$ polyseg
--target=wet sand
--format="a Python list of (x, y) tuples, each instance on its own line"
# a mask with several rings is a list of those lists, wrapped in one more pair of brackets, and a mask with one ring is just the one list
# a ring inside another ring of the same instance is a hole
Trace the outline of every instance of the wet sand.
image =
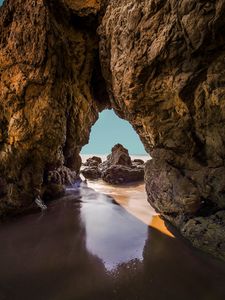
[(129, 184), (117, 186), (113, 185), (109, 185), (102, 180), (94, 180), (92, 181), (88, 180), (88, 186), (98, 192), (107, 195), (111, 196), (119, 205), (123, 207), (131, 214), (143, 222), (147, 225), (157, 229), (167, 235), (173, 237), (173, 235), (166, 227), (163, 221), (155, 211), (149, 204), (147, 200), (147, 195), (145, 191), (145, 186), (143, 182)]
[[(219, 300), (225, 299), (225, 264), (206, 255), (192, 248), (182, 240), (148, 225), (153, 223), (151, 215), (142, 218), (140, 211), (136, 217), (133, 207), (137, 207), (131, 195), (120, 200), (123, 207), (110, 197), (83, 186), (78, 190), (70, 189), (65, 197), (50, 203), (47, 211), (18, 217), (0, 226), (0, 238), (1, 242), (0, 255), (0, 299), (19, 300), (35, 299), (42, 300), (127, 300), (168, 299)], [(127, 187), (128, 194), (132, 189)], [(128, 211), (130, 201), (131, 211)], [(138, 186), (134, 189), (138, 192)]]

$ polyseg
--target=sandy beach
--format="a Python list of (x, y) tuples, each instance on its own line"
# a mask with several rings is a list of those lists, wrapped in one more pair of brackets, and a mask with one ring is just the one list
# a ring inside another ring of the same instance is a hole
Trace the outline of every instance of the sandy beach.
[(143, 184), (120, 187), (107, 186), (101, 182), (88, 182), (88, 187), (84, 185), (79, 188), (69, 188), (65, 196), (50, 203), (46, 211), (18, 217), (0, 226), (0, 237), (2, 244), (0, 251), (0, 299), (21, 300), (31, 299), (84, 300), (114, 300), (125, 300), (174, 299), (223, 300), (225, 292), (224, 281), (225, 272), (224, 265), (218, 261), (199, 252), (188, 245), (182, 240), (172, 235), (161, 220), (147, 203)]

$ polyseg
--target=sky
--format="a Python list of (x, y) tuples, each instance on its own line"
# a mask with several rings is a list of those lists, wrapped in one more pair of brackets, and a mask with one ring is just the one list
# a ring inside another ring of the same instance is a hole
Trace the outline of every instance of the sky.
[(0, 5), (2, 5), (3, 1), (4, 0), (0, 0)]
[(92, 128), (89, 143), (88, 145), (84, 146), (81, 153), (84, 154), (109, 154), (111, 151), (111, 149), (115, 144), (120, 143), (127, 148), (130, 154), (136, 154), (141, 155), (146, 153), (142, 144), (139, 137), (133, 128), (128, 122), (124, 120), (119, 118), (112, 110), (105, 110), (99, 114), (99, 118)]

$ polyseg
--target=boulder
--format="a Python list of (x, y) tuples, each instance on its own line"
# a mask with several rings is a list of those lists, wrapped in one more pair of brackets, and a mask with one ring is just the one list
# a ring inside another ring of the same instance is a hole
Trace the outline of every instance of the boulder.
[(85, 163), (83, 163), (83, 166), (87, 166), (91, 167), (94, 166), (98, 166), (101, 162), (102, 164), (102, 159), (100, 157), (94, 156), (92, 157), (87, 159)]
[(133, 165), (143, 165), (146, 163), (141, 159), (134, 159), (132, 162)]
[(103, 171), (102, 174), (102, 179), (108, 183), (113, 184), (122, 184), (129, 183), (137, 181), (142, 181), (144, 178), (144, 169), (140, 168), (132, 168), (127, 166), (121, 165), (113, 165)]
[(120, 144), (116, 144), (112, 149), (110, 154), (107, 156), (107, 160), (101, 164), (99, 166), (99, 171), (100, 169), (102, 179), (108, 183), (113, 184), (121, 184), (128, 183), (136, 181), (139, 181), (144, 179), (144, 167), (138, 166), (132, 163), (128, 150), (122, 145)]
[(99, 170), (97, 166), (89, 166), (91, 167), (87, 167), (82, 170), (81, 173), (86, 179), (95, 180), (101, 178), (101, 172)]
[(110, 153), (107, 157), (107, 160), (103, 162), (103, 163), (99, 165), (99, 170), (100, 168), (101, 172), (105, 170), (113, 165), (119, 165), (131, 167), (132, 166), (132, 162), (128, 151), (124, 146), (120, 144), (116, 144), (111, 150), (111, 155)]

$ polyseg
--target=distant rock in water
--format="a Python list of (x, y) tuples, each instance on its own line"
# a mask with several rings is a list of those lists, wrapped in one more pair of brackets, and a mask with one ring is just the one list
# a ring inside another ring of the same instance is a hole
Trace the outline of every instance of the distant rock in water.
[(94, 180), (101, 178), (101, 173), (98, 167), (96, 166), (91, 166), (87, 167), (81, 171), (82, 175), (87, 179)]
[(133, 164), (138, 165), (143, 165), (145, 162), (141, 159), (134, 159), (132, 162)]
[(100, 157), (94, 156), (92, 157), (87, 159), (85, 163), (82, 164), (85, 166), (91, 167), (94, 166), (98, 166), (101, 162), (102, 164), (102, 159)]
[(85, 178), (90, 179), (99, 179), (101, 178), (108, 183), (113, 184), (121, 184), (144, 180), (144, 162), (141, 160), (134, 160), (133, 163), (130, 157), (128, 150), (120, 144), (116, 144), (112, 149), (112, 153), (107, 156), (107, 160), (97, 165), (92, 164), (96, 161), (95, 157), (89, 158), (84, 165), (88, 166), (81, 172)]
[(110, 155), (108, 155), (106, 163), (111, 166), (112, 165), (116, 165), (131, 166), (132, 164), (131, 157), (130, 159), (129, 153), (127, 149), (123, 147), (124, 146), (120, 144), (116, 144), (112, 149)]
[(135, 164), (133, 165), (127, 149), (122, 146), (124, 145), (118, 144), (112, 148), (112, 152), (108, 156), (106, 161), (99, 165), (100, 171), (101, 169), (102, 176), (101, 176), (103, 180), (111, 184), (119, 184), (132, 182), (137, 181), (144, 180), (144, 169), (142, 168), (138, 168)]
[(119, 165), (112, 165), (112, 166), (108, 168), (104, 171), (102, 173), (102, 179), (108, 183), (113, 184), (122, 184), (127, 183), (144, 180), (144, 168), (135, 168)]

